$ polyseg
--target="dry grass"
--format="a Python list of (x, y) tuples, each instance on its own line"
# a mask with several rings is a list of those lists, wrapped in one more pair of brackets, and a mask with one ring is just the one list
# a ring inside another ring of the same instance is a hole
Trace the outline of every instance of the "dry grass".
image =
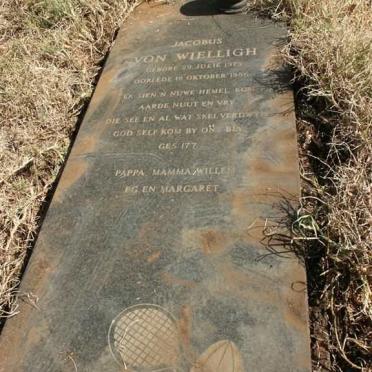
[(115, 31), (129, 12), (134, 1), (118, 0), (0, 0), (0, 197), (0, 316), (11, 316), (18, 310), (14, 298), (14, 291), (18, 285), (19, 277), (28, 248), (32, 242), (38, 225), (38, 214), (47, 193), (56, 177), (63, 162), (78, 115), (92, 91), (95, 76), (99, 70), (99, 64), (110, 46)]
[[(324, 338), (328, 343), (327, 348), (330, 355), (330, 369), (334, 371), (343, 370), (370, 370), (369, 357), (372, 334), (371, 278), (372, 204), (371, 194), (372, 176), (372, 16), (371, 0), (256, 0), (251, 2), (253, 7), (270, 12), (274, 17), (287, 18), (291, 29), (291, 41), (285, 52), (288, 60), (294, 67), (309, 103), (299, 105), (300, 117), (301, 124), (303, 178), (306, 184), (303, 189), (303, 205), (297, 225), (297, 233), (312, 243), (308, 247), (314, 250), (314, 236), (322, 252), (317, 264), (321, 270), (317, 278), (318, 284), (322, 282), (320, 290), (316, 295), (323, 311), (321, 315), (326, 321), (326, 327), (317, 327), (313, 324), (314, 369), (324, 371), (325, 367), (316, 362), (322, 359), (316, 355)], [(309, 250), (309, 258), (315, 252)]]

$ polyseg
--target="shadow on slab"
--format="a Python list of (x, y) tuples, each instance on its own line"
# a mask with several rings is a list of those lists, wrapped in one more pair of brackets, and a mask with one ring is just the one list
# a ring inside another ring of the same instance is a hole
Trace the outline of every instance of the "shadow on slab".
[(194, 0), (194, 1), (187, 2), (187, 3), (181, 6), (180, 10), (181, 14), (185, 15), (186, 16), (209, 16), (221, 14), (217, 7), (217, 3), (214, 1), (212, 1)]

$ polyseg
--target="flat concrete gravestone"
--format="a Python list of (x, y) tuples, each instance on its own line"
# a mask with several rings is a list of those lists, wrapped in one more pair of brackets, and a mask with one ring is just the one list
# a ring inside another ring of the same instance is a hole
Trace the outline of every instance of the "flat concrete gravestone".
[(39, 301), (22, 301), (19, 315), (6, 322), (0, 345), (1, 371), (163, 371), (192, 372), (311, 371), (304, 268), (296, 256), (264, 233), (280, 227), (282, 219), (300, 191), (292, 94), (288, 86), (288, 79), (277, 52), (287, 33), (283, 27), (250, 15), (218, 15), (206, 0), (157, 6), (141, 5), (124, 25), (109, 57), (50, 206), (20, 289)]

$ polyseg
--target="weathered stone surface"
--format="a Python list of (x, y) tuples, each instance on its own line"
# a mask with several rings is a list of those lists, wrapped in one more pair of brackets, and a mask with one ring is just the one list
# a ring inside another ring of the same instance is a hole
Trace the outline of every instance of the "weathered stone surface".
[(108, 60), (53, 199), (24, 278), (21, 291), (39, 298), (34, 305), (25, 300), (20, 307), (20, 314), (7, 322), (1, 337), (0, 353), (1, 371), (75, 371), (140, 371), (208, 371), (212, 372), (247, 371), (310, 371), (310, 364), (304, 268), (292, 253), (278, 254), (272, 250), (288, 250), (264, 238), (264, 226), (278, 224), (290, 202), (296, 200), (299, 190), (296, 139), (292, 94), (287, 85), (288, 80), (278, 60), (277, 49), (287, 32), (281, 26), (247, 15), (217, 15), (210, 2), (193, 1), (184, 5), (140, 6), (121, 30)]

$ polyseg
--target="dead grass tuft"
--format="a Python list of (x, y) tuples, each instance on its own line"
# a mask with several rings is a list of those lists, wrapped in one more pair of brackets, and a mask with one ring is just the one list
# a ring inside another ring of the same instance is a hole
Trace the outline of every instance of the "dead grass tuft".
[(110, 46), (115, 32), (132, 8), (136, 0), (0, 0), (0, 212), (0, 317), (12, 316), (17, 312), (17, 306), (14, 299), (14, 292), (18, 285), (20, 274), (28, 248), (32, 242), (38, 225), (38, 214), (46, 195), (57, 175), (64, 159), (79, 113), (91, 94), (95, 78), (100, 68), (99, 64)]
[[(307, 102), (299, 105), (301, 149), (304, 184), (303, 191), (303, 207), (300, 211), (302, 225), (295, 233), (310, 239), (309, 264), (313, 262), (311, 258), (314, 251), (321, 248), (322, 254), (317, 263), (321, 271), (316, 278), (323, 284), (316, 295), (318, 308), (319, 302), (323, 311), (322, 316), (327, 325), (319, 328), (313, 323), (314, 339), (314, 370), (325, 370), (318, 362), (317, 348), (324, 340), (322, 334), (327, 334), (327, 351), (331, 357), (329, 368), (334, 371), (345, 370), (367, 370), (372, 367), (369, 363), (372, 318), (371, 297), (371, 281), (372, 202), (371, 198), (372, 162), (372, 22), (371, 1), (363, 0), (252, 0), (251, 6), (262, 11), (270, 12), (273, 17), (287, 19), (291, 29), (291, 41), (285, 51), (286, 58), (294, 67), (302, 87), (301, 96), (305, 92)], [(319, 248), (314, 248), (314, 237)], [(311, 272), (314, 267), (307, 267)]]

